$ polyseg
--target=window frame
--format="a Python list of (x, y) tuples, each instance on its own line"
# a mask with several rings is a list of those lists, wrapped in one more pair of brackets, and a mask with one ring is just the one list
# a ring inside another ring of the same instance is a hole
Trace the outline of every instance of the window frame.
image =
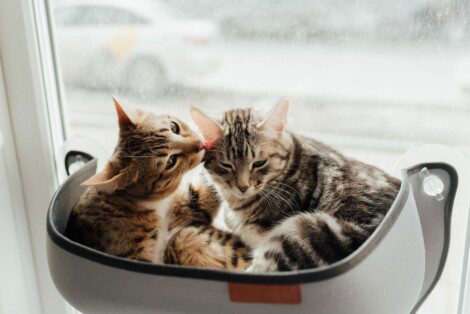
[[(3, 78), (0, 87), (5, 89), (5, 100), (3, 105), (1, 101), (2, 120), (8, 120), (2, 126), (2, 132), (6, 134), (7, 167), (12, 173), (9, 177), (12, 182), (14, 208), (18, 216), (15, 222), (24, 249), (25, 264), (30, 266), (27, 286), (29, 291), (32, 313), (67, 313), (71, 310), (54, 286), (49, 274), (46, 253), (46, 236), (45, 219), (49, 201), (59, 182), (59, 148), (66, 138), (66, 128), (64, 121), (62, 96), (54, 45), (51, 29), (51, 16), (47, 1), (21, 0), (5, 0), (0, 2), (0, 52)], [(27, 249), (29, 243), (32, 250)]]
[[(34, 309), (40, 308), (40, 304), (38, 290), (30, 287), (37, 287), (32, 250), (26, 214), (17, 156), (16, 157), (14, 137), (12, 132), (7, 103), (7, 98), (2, 71), (3, 70), (0, 59), (0, 156), (0, 168), (5, 167), (4, 179), (8, 184), (7, 191), (9, 194), (6, 199), (10, 201), (10, 208), (0, 208), (0, 219), (9, 224), (14, 224), (10, 227), (15, 231), (8, 234), (10, 242), (16, 244), (19, 255), (12, 258), (19, 257), (21, 261), (21, 265), (16, 265), (16, 269), (10, 271), (21, 274), (23, 278), (16, 278), (24, 280), (17, 283), (16, 287), (7, 287), (13, 290), (17, 299), (13, 302), (28, 300), (27, 304), (23, 304), (20, 308), (24, 310), (28, 309), (32, 314)], [(2, 284), (0, 281), (0, 309), (5, 305), (1, 302), (2, 292)], [(17, 289), (25, 289), (22, 291)]]

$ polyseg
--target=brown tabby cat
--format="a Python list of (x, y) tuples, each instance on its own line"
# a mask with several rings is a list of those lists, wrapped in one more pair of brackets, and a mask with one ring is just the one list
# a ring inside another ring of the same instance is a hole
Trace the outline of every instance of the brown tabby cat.
[(235, 235), (215, 228), (212, 224), (220, 206), (220, 202), (213, 188), (205, 184), (196, 185), (182, 183), (183, 175), (201, 163), (204, 153), (204, 146), (197, 134), (179, 119), (165, 115), (158, 115), (137, 111), (131, 120), (115, 99), (120, 129), (117, 147), (104, 169), (83, 183), (88, 189), (73, 208), (67, 227), (66, 234), (70, 239), (97, 250), (120, 257), (155, 263), (167, 263), (201, 267), (225, 269), (246, 269), (251, 263), (250, 251)]
[(333, 263), (347, 256), (359, 247), (377, 227), (395, 199), (401, 182), (374, 167), (346, 157), (333, 149), (312, 139), (289, 132), (285, 130), (289, 102), (283, 101), (266, 117), (258, 115), (251, 109), (239, 109), (226, 112), (219, 123), (193, 107), (190, 113), (212, 149), (207, 153), (205, 165), (218, 190), (228, 203), (230, 209), (228, 213), (229, 221), (234, 230), (253, 250), (253, 263), (249, 270), (255, 272), (296, 270), (312, 268)]

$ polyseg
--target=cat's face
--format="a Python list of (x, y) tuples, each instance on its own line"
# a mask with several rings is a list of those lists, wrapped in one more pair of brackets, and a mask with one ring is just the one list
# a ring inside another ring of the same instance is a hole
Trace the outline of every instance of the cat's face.
[(105, 169), (84, 183), (84, 185), (100, 187), (109, 191), (120, 190), (126, 190), (133, 195), (152, 198), (161, 198), (173, 192), (179, 184), (183, 175), (201, 163), (204, 155), (204, 146), (199, 136), (178, 118), (166, 115), (158, 115), (137, 110), (128, 114), (116, 103), (120, 129), (119, 142), (113, 155)]
[(221, 188), (223, 193), (229, 196), (237, 198), (246, 198), (262, 191), (267, 184), (281, 175), (285, 167), (288, 155), (287, 147), (284, 147), (281, 138), (287, 118), (288, 102), (284, 101), (277, 105), (267, 117), (257, 117), (252, 109), (237, 109), (226, 112), (220, 123), (210, 118), (198, 109), (193, 108), (191, 112), (193, 119), (205, 137), (207, 146), (212, 148), (206, 153), (205, 167)]

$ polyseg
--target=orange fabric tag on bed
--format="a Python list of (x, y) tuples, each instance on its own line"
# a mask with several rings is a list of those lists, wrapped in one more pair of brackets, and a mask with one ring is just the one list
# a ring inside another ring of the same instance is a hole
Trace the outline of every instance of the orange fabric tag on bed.
[(301, 289), (300, 285), (263, 285), (239, 283), (228, 283), (230, 301), (234, 302), (257, 303), (266, 303), (289, 304), (301, 304)]

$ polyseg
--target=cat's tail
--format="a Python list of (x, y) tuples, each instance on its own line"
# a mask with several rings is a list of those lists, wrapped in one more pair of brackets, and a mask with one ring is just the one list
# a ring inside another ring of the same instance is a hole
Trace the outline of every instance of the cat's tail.
[(188, 227), (182, 229), (174, 235), (169, 241), (165, 250), (164, 263), (216, 269), (231, 269), (246, 270), (251, 264), (251, 257), (249, 248), (244, 245), (236, 236), (232, 234), (213, 227)]
[(269, 237), (258, 247), (253, 251), (253, 264), (249, 270), (253, 272), (284, 271), (308, 269), (330, 264), (338, 261), (346, 257), (353, 252), (366, 240), (369, 235), (368, 231), (353, 223), (341, 220), (325, 212), (316, 212), (314, 213), (303, 213), (289, 218), (283, 222), (270, 232)]

